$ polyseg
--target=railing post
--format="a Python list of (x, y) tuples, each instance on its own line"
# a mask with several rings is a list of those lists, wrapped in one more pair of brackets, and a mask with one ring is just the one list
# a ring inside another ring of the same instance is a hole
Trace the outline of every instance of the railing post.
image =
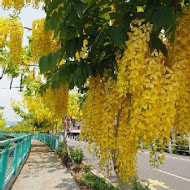
[(13, 174), (16, 175), (17, 171), (18, 162), (19, 152), (19, 144), (20, 144), (18, 140), (15, 147), (14, 155), (13, 168)]
[(59, 139), (57, 135), (55, 138), (55, 151), (54, 149), (55, 153), (57, 153), (57, 148), (59, 143)]
[(29, 146), (28, 153), (31, 147), (31, 140), (32, 136), (29, 136)]
[(31, 145), (31, 141), (32, 135), (30, 135), (29, 137), (28, 135), (28, 140), (27, 153), (29, 152)]
[(24, 141), (21, 142), (21, 146), (20, 153), (21, 151), (20, 156), (21, 164), (23, 162), (24, 152)]
[(54, 143), (54, 140), (52, 135), (49, 136), (50, 140), (50, 146), (53, 150)]
[(1, 157), (1, 161), (0, 165), (1, 163), (0, 176), (0, 190), (3, 190), (5, 179), (6, 172), (8, 160), (9, 154), (9, 143), (8, 143), (3, 151), (2, 158)]
[(50, 141), (51, 141), (50, 145), (51, 149), (54, 149), (54, 139), (52, 135), (50, 135)]
[(25, 148), (26, 154), (25, 152), (26, 156), (28, 152), (29, 147), (28, 149), (29, 145), (29, 136), (27, 136), (26, 139), (26, 150)]
[(28, 141), (26, 136), (25, 140), (25, 144), (24, 157), (26, 156), (27, 152), (27, 143)]

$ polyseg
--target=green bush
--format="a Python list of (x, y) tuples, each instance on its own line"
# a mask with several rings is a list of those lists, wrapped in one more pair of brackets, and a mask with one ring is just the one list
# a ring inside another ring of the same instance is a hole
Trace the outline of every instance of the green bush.
[[(76, 164), (81, 164), (82, 161), (84, 157), (83, 151), (80, 149), (74, 149), (70, 147), (69, 150), (70, 148), (70, 153), (71, 157)], [(66, 147), (63, 148), (63, 144), (60, 142), (58, 147), (57, 150), (57, 154), (62, 158), (63, 162), (63, 163), (67, 165), (71, 160), (69, 158)]]
[[(89, 187), (93, 188), (93, 190), (119, 190), (119, 188), (117, 188), (110, 184), (106, 183), (105, 179), (101, 178), (91, 174), (86, 174), (79, 180), (79, 184), (81, 185), (85, 185)], [(135, 180), (132, 182), (133, 188), (133, 190), (149, 190), (148, 186), (144, 186), (139, 182)]]
[(91, 170), (91, 166), (89, 165), (85, 165), (84, 168), (85, 173), (89, 173)]
[(59, 141), (59, 143), (58, 147), (64, 147), (63, 142), (64, 141)]
[(67, 149), (65, 148), (63, 148), (59, 146), (57, 149), (57, 153), (61, 158), (63, 162), (64, 165), (67, 165), (70, 161), (67, 151)]
[(132, 182), (133, 188), (133, 190), (148, 190), (149, 189), (148, 186), (144, 186), (139, 182), (135, 180)]
[(80, 164), (81, 164), (82, 161), (84, 157), (83, 151), (80, 149), (75, 149), (77, 150), (73, 149), (70, 149), (70, 153), (72, 158), (75, 163)]
[(176, 144), (176, 151), (180, 154), (188, 154), (189, 146), (188, 140), (184, 138), (180, 137), (177, 137), (176, 141), (177, 139)]
[(85, 185), (90, 187), (94, 189), (95, 190), (118, 190), (120, 189), (116, 188), (113, 186), (109, 184), (108, 185), (104, 179), (91, 174), (86, 174), (79, 180), (79, 184), (81, 185)]

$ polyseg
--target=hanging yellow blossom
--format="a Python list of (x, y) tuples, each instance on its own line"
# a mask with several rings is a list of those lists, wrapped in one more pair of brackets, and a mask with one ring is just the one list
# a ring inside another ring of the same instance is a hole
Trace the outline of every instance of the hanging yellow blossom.
[(9, 23), (9, 19), (5, 18), (7, 19), (1, 18), (0, 19), (0, 48), (3, 48), (5, 45), (6, 40), (9, 33), (10, 27)]
[(36, 63), (40, 57), (43, 56), (44, 56), (52, 52), (55, 52), (60, 49), (60, 44), (58, 44), (58, 37), (57, 39), (53, 39), (53, 33), (52, 31), (48, 31), (46, 34), (44, 30), (44, 25), (45, 19), (41, 19), (39, 20), (35, 20), (33, 21), (32, 32), (32, 53), (33, 59)]
[(44, 1), (42, 0), (2, 0), (2, 5), (5, 9), (9, 9), (13, 7), (15, 10), (19, 11), (25, 6), (32, 4), (34, 8), (38, 8), (38, 7), (41, 1), (42, 2)]
[(22, 45), (23, 36), (24, 32), (24, 28), (23, 27), (19, 21), (18, 19), (12, 19), (14, 20), (10, 20), (10, 63), (13, 64), (22, 64), (20, 63), (21, 59)]
[(62, 119), (66, 116), (67, 112), (68, 104), (68, 85), (66, 84), (62, 85), (61, 86), (59, 89), (52, 90), (51, 88), (47, 89), (45, 93), (43, 95), (43, 101), (46, 106), (54, 113), (55, 117), (55, 118)]

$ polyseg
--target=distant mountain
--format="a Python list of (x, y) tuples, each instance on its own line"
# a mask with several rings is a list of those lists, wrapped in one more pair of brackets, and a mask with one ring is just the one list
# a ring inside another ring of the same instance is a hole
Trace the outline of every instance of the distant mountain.
[(6, 125), (9, 126), (13, 126), (19, 123), (19, 121), (6, 121)]

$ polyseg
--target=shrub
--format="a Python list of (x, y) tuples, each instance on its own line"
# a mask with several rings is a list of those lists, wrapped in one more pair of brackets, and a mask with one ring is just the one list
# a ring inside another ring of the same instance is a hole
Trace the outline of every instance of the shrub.
[(59, 143), (58, 147), (64, 147), (63, 142), (61, 141), (59, 141)]
[(139, 182), (135, 180), (132, 182), (133, 188), (133, 190), (147, 190), (150, 188), (148, 186), (144, 186)]
[[(69, 150), (70, 148), (70, 153), (71, 157), (76, 164), (81, 164), (82, 161), (84, 157), (83, 151), (80, 149), (76, 149), (76, 150), (70, 147)], [(67, 165), (71, 160), (69, 158), (66, 147), (63, 148), (63, 143), (61, 142), (59, 142), (59, 145), (57, 149), (57, 154), (62, 158), (63, 162), (63, 163)]]
[(84, 168), (85, 173), (89, 173), (91, 170), (91, 166), (89, 165), (85, 165)]
[(80, 149), (75, 149), (77, 150), (71, 149), (70, 148), (70, 153), (72, 158), (75, 163), (80, 164), (81, 164), (82, 161), (84, 157), (83, 151)]
[(58, 155), (60, 156), (62, 160), (64, 165), (67, 165), (70, 161), (67, 151), (67, 149), (66, 148), (58, 147), (57, 150)]
[(176, 151), (180, 154), (188, 154), (189, 148), (189, 144), (187, 139), (181, 137), (177, 137), (176, 141), (177, 139), (176, 144)]
[(94, 189), (95, 190), (118, 190), (118, 188), (116, 188), (113, 186), (109, 184), (108, 185), (104, 179), (91, 174), (86, 174), (79, 180), (79, 184), (81, 185), (85, 185), (90, 187)]

